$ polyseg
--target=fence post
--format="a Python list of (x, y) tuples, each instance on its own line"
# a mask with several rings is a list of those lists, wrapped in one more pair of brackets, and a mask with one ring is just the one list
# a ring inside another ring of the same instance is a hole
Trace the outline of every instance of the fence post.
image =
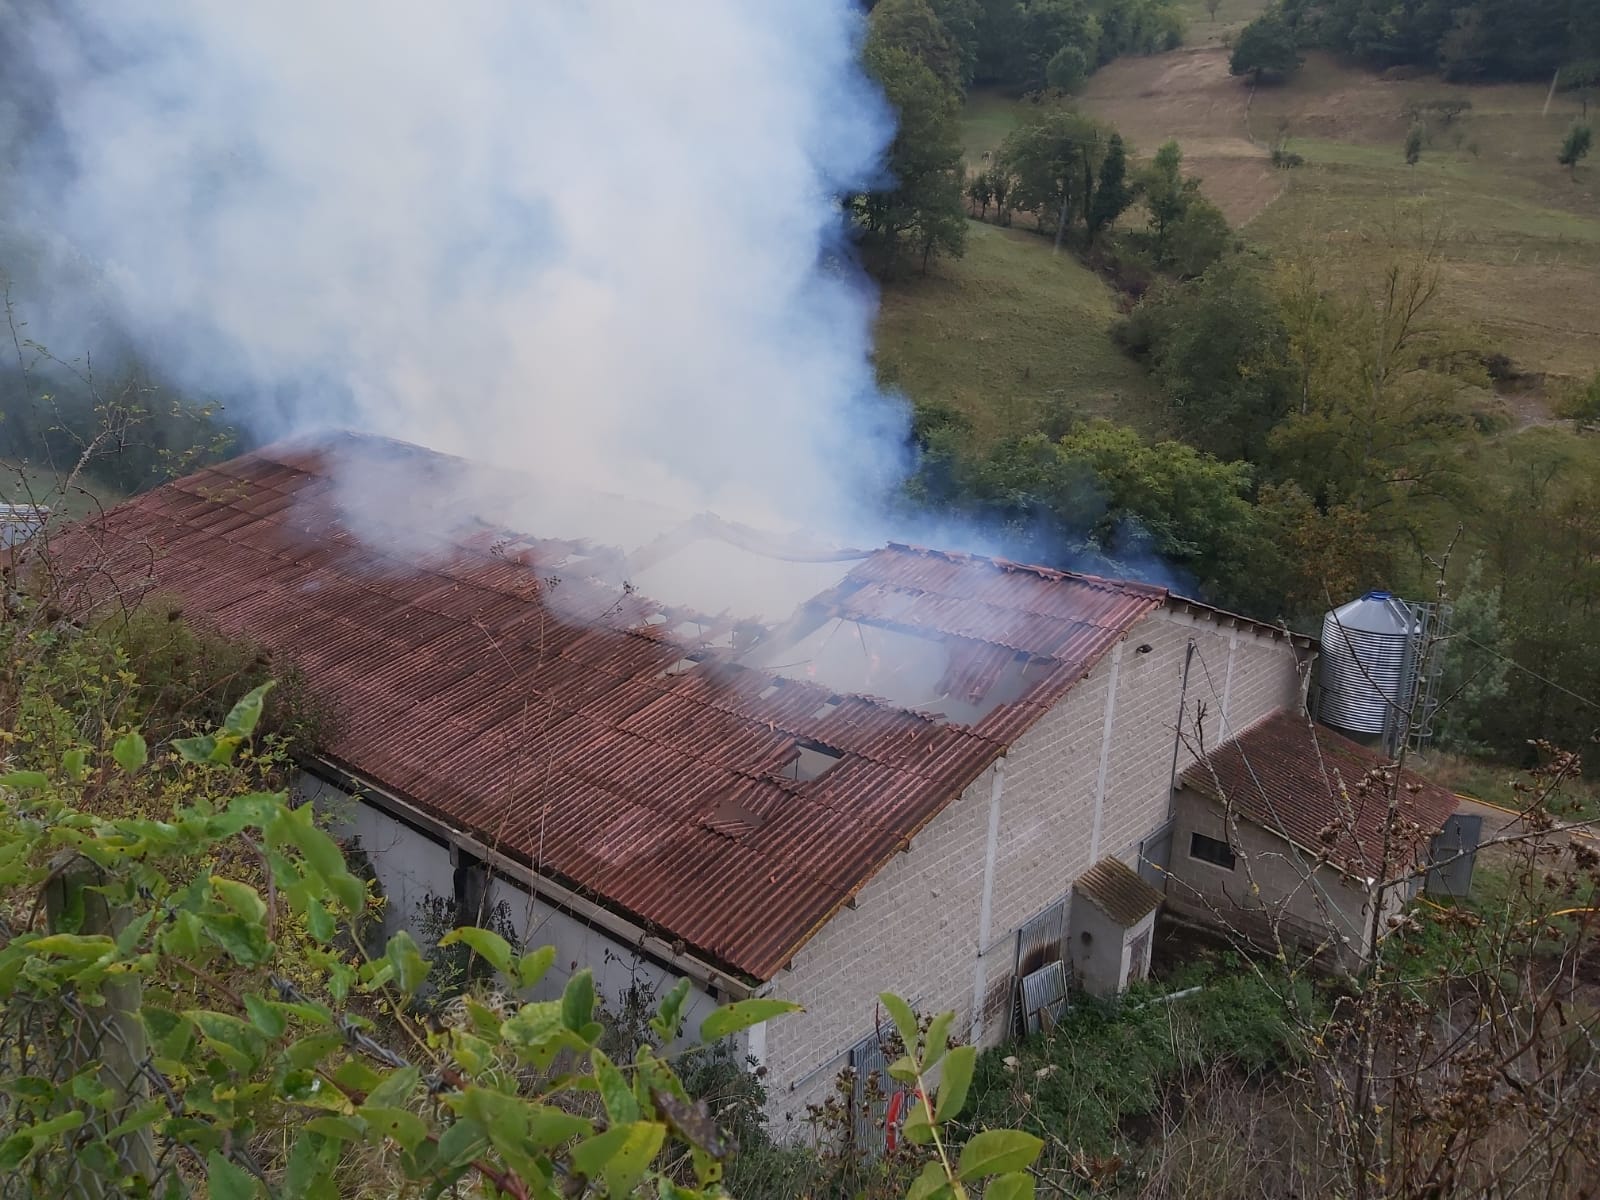
[[(124, 976), (121, 981), (102, 985), (103, 1007), (91, 1008), (75, 1004), (63, 1021), (67, 1075), (98, 1062), (100, 1082), (115, 1096), (107, 1112), (88, 1124), (100, 1124), (102, 1135), (128, 1117), (148, 1096), (145, 1035), (139, 1012), (141, 986), (136, 977)], [(45, 889), (45, 912), (50, 931), (116, 937), (126, 922), (126, 913), (113, 911), (100, 888), (106, 880), (100, 868), (88, 859), (70, 851), (55, 861)], [(114, 1148), (122, 1175), (156, 1183), (156, 1159), (151, 1131), (147, 1128), (117, 1138)], [(121, 1194), (115, 1179), (103, 1179), (84, 1172), (76, 1192), (86, 1200)]]

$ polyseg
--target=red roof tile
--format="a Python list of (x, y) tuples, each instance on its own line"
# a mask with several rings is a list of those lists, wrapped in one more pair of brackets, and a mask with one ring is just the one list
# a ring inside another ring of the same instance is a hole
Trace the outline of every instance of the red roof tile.
[[(339, 456), (381, 453), (409, 478), (446, 472), (454, 460), (398, 444), (348, 437), (315, 446), (273, 446), (172, 483), (64, 531), (53, 547), (82, 603), (139, 587), (175, 593), (231, 631), (245, 632), (290, 655), (345, 719), (326, 755), (340, 766), (743, 976), (769, 979), (832, 914), (1167, 594), (1161, 589), (894, 545), (867, 556), (807, 608), (815, 614), (917, 633), (950, 652), (942, 687), (966, 702), (981, 697), (1013, 663), (1029, 662), (1019, 695), (967, 725), (740, 664), (726, 648), (680, 674), (663, 673), (701, 647), (668, 640), (679, 619), (639, 593), (560, 570), (576, 544), (506, 536), (492, 530), (464, 531), (445, 557), (420, 557), (391, 541), (361, 541), (343, 526), (328, 479)], [(838, 751), (839, 763), (809, 782), (785, 777), (801, 740)]]
[[(1265, 717), (1184, 771), (1182, 784), (1227, 805), (1243, 817), (1314, 854), (1323, 855), (1340, 871), (1363, 878), (1375, 876), (1382, 862), (1390, 792), (1397, 773), (1393, 761), (1296, 712), (1284, 710)], [(1391, 834), (1391, 870), (1409, 870), (1457, 807), (1455, 794), (1410, 771), (1399, 771), (1400, 824)]]

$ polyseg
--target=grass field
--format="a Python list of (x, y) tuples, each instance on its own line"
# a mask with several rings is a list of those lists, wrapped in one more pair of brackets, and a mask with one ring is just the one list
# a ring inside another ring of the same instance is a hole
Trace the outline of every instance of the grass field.
[[(1200, 48), (1115, 62), (1093, 76), (1080, 102), (1085, 110), (1115, 125), (1145, 154), (1169, 137), (1183, 144), (1188, 168), (1203, 179), (1206, 191), (1251, 238), (1278, 254), (1316, 253), (1334, 282), (1356, 285), (1379, 269), (1395, 242), (1440, 237), (1444, 315), (1478, 330), (1485, 350), (1506, 353), (1524, 370), (1576, 376), (1600, 369), (1600, 164), (1580, 169), (1575, 180), (1554, 159), (1560, 139), (1580, 110), (1572, 99), (1558, 95), (1545, 115), (1546, 89), (1539, 85), (1448, 86), (1435, 79), (1387, 79), (1314, 53), (1291, 81), (1254, 90), (1227, 73), (1226, 50)], [(1420, 165), (1407, 167), (1402, 152), (1411, 101), (1462, 95), (1473, 107), (1452, 124), (1434, 121)], [(1272, 168), (1267, 149), (1282, 137), (1308, 164), (1291, 172)], [(992, 103), (984, 118), (992, 128), (998, 118)]]
[(970, 417), (979, 442), (1057, 424), (1072, 413), (1107, 416), (1152, 432), (1159, 431), (1159, 399), (1143, 371), (1116, 348), (1107, 334), (1116, 313), (1111, 292), (1099, 278), (1067, 254), (1053, 256), (1048, 242), (1034, 234), (971, 222), (965, 258), (937, 261), (927, 277), (911, 275), (884, 290), (877, 330), (877, 358), (881, 379), (919, 400), (948, 403)]

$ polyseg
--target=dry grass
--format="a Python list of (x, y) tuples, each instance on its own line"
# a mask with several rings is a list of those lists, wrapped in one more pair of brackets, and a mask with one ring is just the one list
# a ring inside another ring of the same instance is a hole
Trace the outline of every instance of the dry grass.
[[(1600, 369), (1600, 165), (1580, 169), (1575, 181), (1554, 159), (1560, 137), (1579, 111), (1574, 101), (1559, 95), (1545, 115), (1546, 90), (1538, 85), (1448, 86), (1435, 79), (1390, 80), (1313, 54), (1295, 79), (1255, 90), (1227, 74), (1226, 50), (1201, 48), (1113, 63), (1094, 76), (1081, 101), (1086, 110), (1116, 125), (1145, 153), (1169, 137), (1184, 145), (1187, 165), (1226, 213), (1266, 247), (1283, 254), (1317, 249), (1335, 280), (1353, 284), (1375, 271), (1396, 237), (1442, 231), (1446, 316), (1480, 331), (1485, 350), (1505, 353), (1525, 369), (1569, 376)], [(1436, 122), (1420, 165), (1407, 168), (1402, 153), (1410, 101), (1464, 95), (1474, 107), (1449, 127)], [(1270, 145), (1286, 134), (1308, 165), (1292, 171), (1275, 170), (1267, 157)]]

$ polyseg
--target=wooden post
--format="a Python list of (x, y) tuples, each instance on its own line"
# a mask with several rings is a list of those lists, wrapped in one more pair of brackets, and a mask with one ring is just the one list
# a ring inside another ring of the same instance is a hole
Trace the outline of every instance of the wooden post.
[[(137, 978), (124, 977), (124, 981), (102, 985), (103, 1007), (86, 1009), (83, 1019), (64, 1014), (62, 1050), (67, 1057), (62, 1073), (68, 1076), (98, 1061), (100, 1080), (116, 1096), (108, 1111), (89, 1123), (100, 1125), (101, 1134), (122, 1122), (150, 1096), (143, 1069), (147, 1048), (139, 1010), (141, 988)], [(58, 858), (45, 889), (45, 910), (50, 932), (115, 937), (127, 920), (124, 913), (113, 912), (99, 887), (106, 881), (102, 871), (91, 860), (70, 852)], [(156, 1159), (151, 1131), (145, 1128), (119, 1138), (113, 1147), (122, 1172), (156, 1184)], [(114, 1180), (81, 1175), (73, 1195), (88, 1200), (122, 1192)]]

